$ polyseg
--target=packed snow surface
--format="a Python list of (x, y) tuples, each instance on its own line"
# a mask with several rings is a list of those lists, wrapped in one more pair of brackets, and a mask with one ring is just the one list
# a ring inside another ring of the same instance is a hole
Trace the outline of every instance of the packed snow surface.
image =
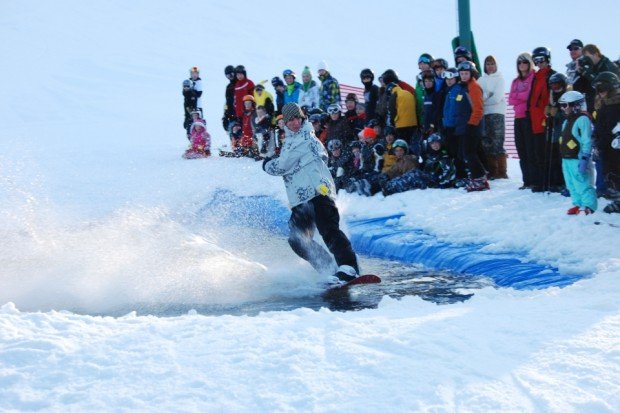
[[(325, 59), (340, 82), (357, 85), (359, 70), (370, 65), (376, 73), (394, 66), (405, 80), (414, 81), (418, 54), (427, 51), (451, 61), (449, 43), (455, 32), (455, 4), (432, 3), (417, 8), (401, 2), (315, 2), (311, 4), (141, 1), (116, 1), (95, 3), (73, 1), (6, 3), (1, 14), (0, 153), (0, 411), (116, 411), (339, 412), (343, 411), (502, 412), (620, 412), (620, 257), (618, 215), (565, 216), (571, 201), (556, 194), (542, 195), (517, 190), (521, 183), (517, 161), (509, 160), (509, 180), (491, 182), (492, 191), (468, 194), (458, 190), (415, 191), (386, 198), (341, 194), (337, 202), (344, 220), (404, 213), (398, 225), (418, 229), (458, 246), (477, 242), (488, 252), (515, 253), (529, 261), (552, 265), (563, 273), (590, 275), (568, 287), (528, 290), (488, 287), (473, 290), (471, 299), (442, 306), (412, 295), (398, 300), (385, 296), (375, 309), (346, 312), (301, 308), (248, 315), (209, 315), (191, 310), (175, 317), (139, 311), (143, 304), (231, 305), (281, 296), (292, 298), (316, 294), (323, 278), (292, 254), (284, 238), (222, 221), (202, 209), (218, 191), (227, 190), (239, 196), (265, 195), (287, 205), (282, 180), (265, 175), (256, 161), (219, 158), (187, 161), (180, 158), (187, 144), (182, 129), (181, 82), (193, 64), (202, 68), (208, 126), (217, 147), (227, 143), (220, 124), (227, 64), (244, 64), (253, 80), (269, 79), (289, 66), (296, 71)], [(479, 53), (496, 55), (508, 82), (514, 75), (514, 57), (521, 51), (548, 44), (560, 71), (568, 59), (566, 44), (575, 37), (594, 43), (614, 59), (618, 51), (606, 27), (614, 27), (613, 14), (597, 13), (596, 25), (566, 25), (566, 15), (541, 2), (502, 3), (482, 1), (472, 3), (472, 18)], [(510, 20), (517, 10), (538, 10), (549, 22)], [(568, 1), (572, 15), (588, 15), (587, 5)], [(596, 7), (612, 10), (618, 6), (609, 0)], [(113, 318), (118, 308), (135, 309)]]

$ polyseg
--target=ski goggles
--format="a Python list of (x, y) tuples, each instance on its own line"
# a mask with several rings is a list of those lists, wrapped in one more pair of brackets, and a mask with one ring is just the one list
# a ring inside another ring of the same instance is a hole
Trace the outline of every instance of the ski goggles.
[(340, 107), (337, 105), (330, 105), (327, 109), (327, 113), (331, 115), (340, 113), (341, 111)]
[(447, 79), (451, 79), (456, 78), (459, 76), (458, 73), (455, 73), (451, 71), (444, 71), (441, 75), (442, 78)]
[(538, 57), (534, 57), (533, 60), (535, 64), (539, 64), (546, 61), (546, 58), (541, 56), (536, 56)]

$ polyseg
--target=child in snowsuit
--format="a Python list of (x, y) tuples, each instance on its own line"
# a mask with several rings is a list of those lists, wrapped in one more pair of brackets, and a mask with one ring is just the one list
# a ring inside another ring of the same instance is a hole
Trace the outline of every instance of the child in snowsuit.
[(206, 126), (202, 121), (197, 121), (192, 124), (190, 128), (190, 147), (184, 152), (183, 158), (188, 159), (204, 158), (211, 155), (210, 151), (211, 139), (210, 134), (206, 131)]
[[(272, 134), (272, 122), (271, 118), (267, 113), (266, 108), (262, 106), (258, 106), (256, 109), (256, 115), (253, 119), (252, 122), (254, 133), (254, 140), (260, 154), (267, 154), (270, 146)], [(272, 148), (270, 156), (274, 155)]]
[(560, 150), (562, 158), (562, 169), (567, 187), (570, 193), (573, 206), (567, 211), (567, 215), (577, 215), (582, 211), (587, 215), (597, 210), (597, 200), (596, 191), (593, 185), (593, 175), (591, 161), (592, 139), (591, 141), (592, 125), (589, 116), (585, 109), (585, 96), (578, 91), (568, 91), (560, 98), (559, 102), (567, 118), (563, 125), (562, 134), (560, 138)]

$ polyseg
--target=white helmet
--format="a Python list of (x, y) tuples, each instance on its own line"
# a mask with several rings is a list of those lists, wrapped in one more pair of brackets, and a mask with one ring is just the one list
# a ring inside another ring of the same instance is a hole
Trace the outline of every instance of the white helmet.
[(574, 104), (579, 102), (585, 99), (584, 95), (581, 93), (577, 91), (568, 91), (563, 94), (559, 99), (559, 103), (565, 103)]
[(586, 106), (585, 97), (583, 94), (577, 91), (568, 91), (563, 94), (560, 98), (558, 102), (561, 105), (567, 105), (573, 108), (573, 113), (578, 113), (587, 110)]

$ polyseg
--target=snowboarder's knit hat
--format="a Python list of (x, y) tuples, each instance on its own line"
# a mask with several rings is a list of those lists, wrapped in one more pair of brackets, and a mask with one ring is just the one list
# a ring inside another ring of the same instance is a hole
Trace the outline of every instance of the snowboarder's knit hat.
[(312, 73), (309, 67), (307, 66), (306, 65), (302, 71), (302, 75), (308, 75), (312, 76)]
[(285, 124), (290, 121), (297, 117), (301, 119), (306, 119), (300, 107), (297, 103), (287, 103), (282, 110), (283, 120)]

